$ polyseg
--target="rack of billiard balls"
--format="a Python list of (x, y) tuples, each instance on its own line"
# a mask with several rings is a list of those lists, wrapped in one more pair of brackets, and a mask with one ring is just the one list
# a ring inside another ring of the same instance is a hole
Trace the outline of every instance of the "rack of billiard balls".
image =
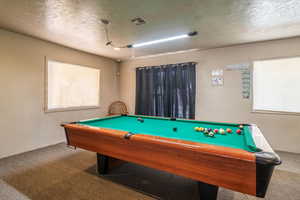
[[(194, 127), (194, 130), (198, 132), (203, 132), (203, 134), (210, 137), (212, 137), (216, 136), (214, 135), (220, 133), (218, 134), (225, 135), (227, 133), (231, 133), (233, 132), (232, 129), (228, 128), (226, 130), (222, 128), (218, 129), (207, 128), (199, 127)], [(236, 133), (240, 135), (241, 134), (243, 129), (243, 125), (238, 125), (239, 129), (236, 130)]]

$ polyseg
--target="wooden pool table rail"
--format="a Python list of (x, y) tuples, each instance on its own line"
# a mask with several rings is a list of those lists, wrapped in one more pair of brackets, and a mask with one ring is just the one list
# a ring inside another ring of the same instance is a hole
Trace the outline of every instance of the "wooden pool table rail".
[(140, 134), (132, 135), (125, 139), (126, 134), (128, 137), (128, 132), (101, 128), (91, 127), (78, 124), (63, 124), (66, 134), (68, 145), (81, 148), (119, 159), (139, 164), (179, 175), (199, 181), (218, 186), (253, 195), (257, 195), (256, 186), (256, 161), (255, 154), (244, 150), (199, 143)]

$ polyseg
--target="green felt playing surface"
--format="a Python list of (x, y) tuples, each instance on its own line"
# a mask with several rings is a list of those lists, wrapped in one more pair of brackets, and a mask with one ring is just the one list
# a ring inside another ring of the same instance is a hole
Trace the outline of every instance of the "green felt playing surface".
[[(241, 149), (251, 152), (256, 152), (260, 150), (255, 146), (249, 126), (245, 125), (241, 135), (238, 135), (236, 132), (239, 124), (223, 123), (208, 122), (191, 120), (186, 120), (176, 119), (176, 121), (173, 121), (167, 118), (147, 117), (145, 116), (141, 117), (144, 121), (143, 123), (137, 120), (139, 116), (117, 116), (95, 119), (77, 122), (80, 124), (90, 126), (113, 129), (118, 130), (127, 131), (136, 134), (142, 134), (158, 136), (168, 138), (178, 139), (195, 142), (210, 144), (234, 148)], [(193, 129), (196, 127), (200, 127), (207, 128), (218, 129), (222, 128), (226, 130), (228, 128), (232, 129), (232, 133), (227, 133), (223, 135), (218, 133), (213, 137), (206, 136), (202, 132), (198, 132)], [(177, 131), (174, 131), (173, 128), (177, 128)]]

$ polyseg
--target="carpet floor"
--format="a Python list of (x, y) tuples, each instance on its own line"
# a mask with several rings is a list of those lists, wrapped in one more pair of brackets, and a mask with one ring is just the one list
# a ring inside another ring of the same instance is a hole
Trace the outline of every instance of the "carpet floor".
[[(64, 143), (25, 153), (0, 160), (0, 200), (151, 200), (155, 199), (170, 200), (199, 200), (197, 186), (195, 181), (171, 174), (130, 163), (126, 163), (111, 170), (109, 174), (104, 176), (98, 176), (96, 172), (96, 157), (95, 153), (81, 150), (74, 150), (66, 147)], [(282, 165), (276, 168), (266, 197), (267, 200), (300, 200), (300, 154), (295, 154), (282, 152), (278, 152), (283, 161)], [(218, 200), (255, 200), (259, 198), (220, 188), (218, 196)]]

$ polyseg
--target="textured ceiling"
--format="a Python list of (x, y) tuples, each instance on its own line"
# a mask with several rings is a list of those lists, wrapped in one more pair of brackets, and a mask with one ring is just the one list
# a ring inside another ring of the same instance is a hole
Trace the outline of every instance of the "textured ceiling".
[[(142, 56), (166, 52), (179, 51), (190, 49), (204, 49), (252, 42), (298, 36), (300, 35), (300, 0), (294, 0), (0, 0), (0, 27), (9, 30), (22, 33), (84, 51), (117, 59), (127, 59), (133, 56)], [(106, 41), (104, 27), (100, 20), (104, 18), (111, 21), (109, 27), (110, 37), (116, 45), (125, 45), (173, 36), (196, 30), (199, 34), (195, 37), (139, 48), (116, 51), (109, 47), (105, 46)], [(138, 27), (129, 21), (136, 17), (143, 17), (147, 23)]]

